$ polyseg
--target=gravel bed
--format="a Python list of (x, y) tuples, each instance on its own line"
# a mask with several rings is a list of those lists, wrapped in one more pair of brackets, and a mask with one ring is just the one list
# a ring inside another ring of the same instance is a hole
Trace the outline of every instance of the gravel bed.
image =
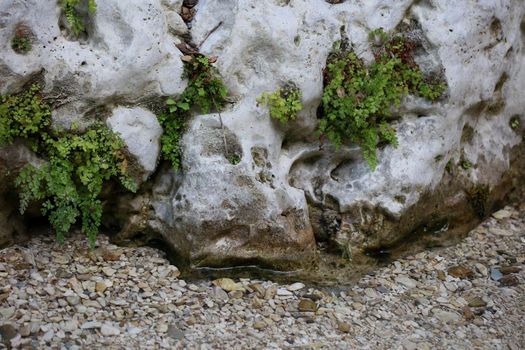
[(25, 245), (0, 250), (0, 348), (45, 349), (184, 349), (491, 349), (525, 350), (525, 206), (518, 208), (507, 207), (495, 213), (458, 245), (424, 252), (404, 258), (361, 278), (355, 285), (336, 292), (311, 288), (302, 283), (278, 284), (271, 281), (225, 278), (212, 281), (187, 282), (179, 278), (179, 270), (164, 258), (164, 253), (152, 248), (123, 248), (110, 244), (105, 236), (99, 236), (97, 250), (89, 251), (82, 236), (76, 235), (68, 239), (64, 245), (58, 245), (52, 237), (38, 236)]

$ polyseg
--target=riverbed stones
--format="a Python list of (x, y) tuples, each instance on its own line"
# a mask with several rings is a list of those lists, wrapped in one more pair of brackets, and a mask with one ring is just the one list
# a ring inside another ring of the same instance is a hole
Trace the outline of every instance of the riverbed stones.
[[(229, 277), (228, 283), (244, 289), (227, 292), (214, 280), (185, 280), (172, 274), (159, 273), (155, 271), (178, 270), (170, 266), (163, 252), (150, 248), (122, 248), (118, 262), (91, 258), (85, 237), (79, 234), (67, 237), (64, 245), (55, 245), (53, 237), (37, 236), (25, 245), (0, 250), (0, 293), (8, 295), (0, 301), (0, 326), (10, 330), (10, 343), (18, 347), (55, 348), (67, 341), (71, 348), (130, 348), (228, 348), (235, 349), (258, 348), (308, 348), (316, 344), (335, 349), (378, 347), (426, 349), (443, 348), (466, 349), (476, 348), (505, 349), (525, 342), (522, 330), (525, 326), (522, 297), (525, 293), (525, 285), (521, 283), (505, 286), (474, 269), (471, 279), (462, 279), (445, 273), (445, 280), (438, 279), (436, 271), (446, 271), (453, 266), (509, 266), (503, 262), (510, 258), (520, 270), (503, 276), (512, 276), (521, 281), (525, 278), (525, 258), (521, 252), (525, 240), (525, 205), (522, 211), (507, 208), (512, 214), (507, 223), (491, 217), (456, 246), (425, 251), (396, 261), (358, 278), (353, 283), (313, 287), (304, 281), (302, 289), (291, 287), (296, 280), (281, 284), (265, 279)], [(21, 248), (33, 252), (35, 262), (48, 261), (36, 268), (25, 262), (27, 256)], [(96, 246), (110, 250), (115, 249), (106, 236), (99, 235)], [(512, 234), (503, 236), (494, 234), (490, 227), (498, 227)], [(73, 307), (65, 300), (72, 297), (80, 298), (80, 304)], [(96, 292), (97, 282), (102, 282), (109, 287), (103, 292)], [(61, 278), (57, 272), (66, 265), (58, 262), (67, 261), (67, 273)], [(109, 277), (102, 271), (107, 267), (117, 271)], [(37, 271), (43, 282), (32, 279), (30, 274)], [(43, 288), (53, 285), (54, 293), (48, 293)], [(408, 288), (401, 276), (412, 279)], [(92, 282), (96, 291), (90, 292)]]

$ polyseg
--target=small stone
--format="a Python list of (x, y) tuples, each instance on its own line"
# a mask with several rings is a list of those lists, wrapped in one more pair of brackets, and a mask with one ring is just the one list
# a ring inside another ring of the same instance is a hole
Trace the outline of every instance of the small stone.
[(107, 336), (115, 336), (120, 334), (120, 330), (117, 328), (111, 325), (111, 324), (106, 323), (102, 325), (101, 330), (102, 335)]
[(95, 291), (99, 293), (104, 293), (104, 292), (107, 288), (107, 287), (104, 281), (97, 281), (95, 287)]
[(505, 275), (513, 273), (517, 273), (522, 269), (518, 266), (503, 266), (505, 267), (500, 267), (499, 269), (502, 274)]
[(116, 270), (113, 269), (109, 267), (104, 267), (103, 266), (102, 271), (106, 276), (110, 277), (114, 275), (116, 271)]
[(160, 333), (166, 333), (168, 330), (168, 325), (166, 324), (159, 324), (156, 328), (157, 332)]
[(464, 308), (463, 306), (462, 312), (465, 319), (466, 320), (471, 320), (475, 318), (475, 316), (471, 309), (467, 306), (465, 306)]
[(433, 309), (432, 312), (435, 316), (437, 318), (443, 322), (448, 323), (452, 322), (456, 322), (460, 320), (460, 316), (457, 313), (443, 310), (439, 309)]
[(477, 296), (475, 297), (474, 297), (469, 300), (468, 301), (468, 306), (473, 307), (485, 307), (487, 304), (481, 297)]
[(499, 220), (501, 220), (509, 218), (513, 215), (512, 214), (510, 211), (503, 209), (500, 210), (492, 214), (493, 217)]
[(73, 319), (66, 321), (63, 326), (62, 329), (64, 332), (73, 332), (77, 330), (78, 328), (78, 322), (76, 319)]
[(39, 282), (44, 282), (44, 280), (41, 275), (37, 272), (33, 272), (32, 274), (31, 272), (31, 278), (36, 281)]
[(338, 325), (338, 330), (341, 332), (345, 333), (349, 333), (351, 328), (349, 324), (345, 322), (339, 322)]
[(80, 302), (80, 297), (76, 296), (69, 296), (71, 297), (66, 297), (67, 302), (72, 306), (75, 306), (79, 304)]
[(464, 279), (469, 278), (469, 279), (474, 277), (474, 272), (469, 267), (461, 266), (457, 265), (459, 266), (453, 266), (448, 269), (448, 274), (452, 276), (457, 278)]
[(149, 285), (146, 283), (142, 281), (139, 281), (137, 285), (137, 287), (144, 290), (149, 289), (150, 289)]
[(475, 266), (478, 272), (483, 276), (487, 276), (488, 274), (488, 270), (486, 266), (482, 264), (478, 263), (476, 263)]
[(244, 291), (244, 288), (239, 284), (234, 282), (232, 279), (228, 278), (222, 278), (215, 280), (212, 282), (214, 285), (219, 287), (228, 292), (235, 291)]
[(490, 275), (492, 280), (497, 281), (499, 281), (503, 276), (503, 275), (499, 269), (500, 268), (494, 267), (492, 267), (490, 271)]
[(292, 291), (297, 291), (304, 288), (306, 286), (302, 283), (297, 282), (287, 287), (288, 290), (294, 292)]
[(0, 315), (2, 319), (9, 319), (15, 312), (15, 308), (13, 307), (10, 307), (6, 308), (0, 308)]
[(317, 304), (313, 301), (309, 299), (301, 299), (299, 302), (298, 307), (299, 311), (306, 312), (316, 312), (317, 310)]
[(55, 334), (54, 330), (51, 329), (44, 334), (41, 339), (44, 342), (49, 342), (54, 338)]
[(28, 323), (20, 327), (19, 332), (19, 333), (22, 337), (26, 337), (30, 335), (31, 333), (31, 325)]
[(184, 339), (185, 335), (186, 334), (175, 325), (174, 324), (170, 324), (168, 327), (167, 331), (167, 335), (172, 338), (176, 340), (180, 340)]
[(265, 289), (258, 283), (253, 283), (255, 284), (249, 284), (248, 287), (254, 291), (260, 298), (264, 297), (265, 293)]
[(55, 292), (55, 288), (53, 286), (47, 285), (49, 286), (44, 287), (44, 291), (51, 296), (54, 296)]
[(519, 282), (518, 278), (514, 275), (505, 275), (499, 280), (500, 284), (500, 286), (505, 287), (515, 286), (519, 284)]
[(283, 288), (279, 288), (278, 290), (277, 288), (277, 293), (275, 293), (279, 296), (293, 296), (293, 293), (287, 289)]
[(6, 340), (10, 340), (16, 336), (18, 332), (16, 330), (12, 325), (8, 324), (5, 324), (0, 326), (0, 332), (1, 338)]
[(102, 327), (102, 323), (97, 321), (88, 321), (81, 325), (81, 329), (91, 329), (100, 328)]
[(218, 287), (214, 287), (212, 291), (211, 295), (213, 299), (219, 301), (226, 302), (229, 300), (229, 296), (228, 295), (222, 288)]
[(395, 281), (400, 284), (401, 284), (410, 289), (414, 288), (417, 286), (417, 282), (407, 276), (402, 275), (397, 277), (396, 277)]
[(263, 303), (262, 303), (261, 299), (257, 298), (259, 297), (254, 297), (252, 300), (252, 307), (255, 309), (259, 309), (263, 307)]
[(437, 273), (437, 278), (442, 281), (446, 281), (446, 275), (444, 271), (440, 270), (438, 270)]
[(259, 330), (264, 329), (267, 327), (267, 323), (263, 321), (256, 321), (253, 326), (254, 328)]
[(364, 310), (364, 305), (358, 302), (353, 302), (351, 305), (355, 310), (360, 311)]
[(268, 300), (273, 299), (277, 292), (277, 287), (275, 286), (271, 286), (267, 288), (264, 295), (264, 299)]

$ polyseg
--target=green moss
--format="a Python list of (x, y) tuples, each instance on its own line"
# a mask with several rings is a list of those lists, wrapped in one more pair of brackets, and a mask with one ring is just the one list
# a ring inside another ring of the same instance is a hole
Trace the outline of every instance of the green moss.
[(287, 123), (288, 121), (293, 120), (297, 117), (297, 113), (303, 109), (301, 102), (302, 95), (300, 90), (292, 83), (288, 83), (283, 87), (278, 89), (272, 93), (264, 92), (257, 100), (257, 102), (263, 105), (268, 105), (270, 109), (270, 116), (275, 119), (279, 120), (283, 124)]
[(102, 203), (100, 196), (104, 184), (114, 178), (119, 180), (123, 187), (135, 193), (137, 186), (127, 173), (127, 163), (123, 150), (125, 145), (120, 138), (100, 123), (95, 124), (82, 134), (60, 132), (51, 128), (51, 112), (49, 106), (40, 98), (38, 86), (34, 85), (27, 91), (17, 96), (2, 96), (0, 107), (0, 145), (10, 144), (17, 138), (25, 139), (31, 146), (32, 150), (48, 162), (38, 168), (28, 165), (21, 171), (16, 180), (16, 184), (20, 191), (20, 211), (23, 213), (31, 202), (40, 202), (43, 215), (47, 216), (56, 233), (60, 242), (78, 220), (82, 220), (82, 230), (88, 237), (90, 246), (94, 247), (96, 237), (101, 222), (102, 212)]
[(335, 50), (329, 55), (324, 73), (324, 89), (322, 99), (322, 118), (319, 128), (321, 134), (327, 136), (329, 140), (338, 146), (347, 141), (359, 144), (370, 167), (374, 170), (377, 165), (376, 151), (379, 144), (398, 145), (395, 131), (388, 123), (392, 106), (398, 107), (401, 103), (402, 98), (409, 94), (414, 94), (434, 101), (441, 96), (447, 85), (441, 82), (435, 82), (423, 75), (413, 58), (413, 52), (417, 44), (400, 35), (391, 37), (380, 29), (372, 32), (370, 36), (376, 46), (374, 62), (368, 67), (352, 50), (345, 47), (345, 42), (337, 43)]
[(166, 110), (159, 115), (159, 121), (164, 129), (164, 133), (162, 137), (162, 152), (164, 159), (169, 160), (175, 169), (179, 168), (182, 154), (180, 146), (180, 142), (185, 129), (186, 122), (191, 114), (191, 110), (195, 108), (199, 109), (201, 113), (209, 113), (213, 108), (219, 111), (226, 105), (227, 90), (217, 70), (210, 61), (210, 58), (200, 54), (196, 54), (189, 62), (185, 62), (184, 71), (184, 77), (188, 79), (188, 85), (184, 92), (176, 98), (169, 98), (166, 102)]

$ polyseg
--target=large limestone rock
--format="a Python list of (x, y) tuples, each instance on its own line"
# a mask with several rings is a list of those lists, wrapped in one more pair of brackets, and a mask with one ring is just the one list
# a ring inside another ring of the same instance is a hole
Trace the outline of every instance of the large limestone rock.
[[(328, 241), (352, 256), (366, 250), (392, 245), (403, 237), (438, 226), (448, 228), (449, 234), (460, 234), (501, 203), (522, 193), (525, 168), (523, 139), (525, 107), (525, 5), (519, 0), (463, 2), (452, 1), (376, 0), (331, 4), (322, 0), (199, 1), (189, 34), (204, 54), (219, 56), (217, 65), (236, 102), (222, 113), (223, 128), (216, 114), (196, 116), (190, 120), (183, 142), (183, 170), (176, 172), (164, 163), (135, 197), (129, 195), (111, 202), (108, 220), (118, 231), (119, 240), (164, 241), (180, 258), (198, 266), (245, 263), (257, 263), (285, 268), (297, 263), (308, 264), (315, 250), (315, 241)], [(86, 38), (74, 40), (59, 29), (60, 12), (55, 4), (36, 1), (4, 1), (0, 6), (0, 76), (0, 92), (14, 91), (42, 70), (47, 95), (56, 97), (54, 116), (56, 123), (68, 126), (74, 119), (82, 123), (109, 115), (116, 107), (138, 105), (151, 109), (161, 97), (180, 93), (186, 84), (179, 79), (182, 68), (176, 35), (187, 35), (176, 15), (181, 1), (100, 1)], [(337, 149), (326, 144), (321, 148), (315, 132), (323, 85), (322, 72), (332, 45), (344, 35), (348, 37), (355, 51), (368, 62), (373, 57), (368, 42), (368, 33), (375, 28), (394, 30), (402, 24), (411, 27), (411, 34), (423, 44), (415, 59), (428, 74), (442, 74), (449, 86), (444, 98), (435, 103), (410, 96), (395, 113), (399, 147), (379, 150), (379, 167), (372, 173), (357, 146), (349, 144)], [(267, 108), (257, 107), (256, 99), (263, 91), (272, 91), (289, 80), (302, 90), (304, 109), (297, 120), (285, 126), (270, 119)], [(9, 49), (9, 38), (21, 17), (35, 34), (34, 50), (23, 57)], [(232, 155), (240, 156), (240, 163), (232, 161)], [(229, 153), (225, 149), (223, 139), (227, 139)]]

